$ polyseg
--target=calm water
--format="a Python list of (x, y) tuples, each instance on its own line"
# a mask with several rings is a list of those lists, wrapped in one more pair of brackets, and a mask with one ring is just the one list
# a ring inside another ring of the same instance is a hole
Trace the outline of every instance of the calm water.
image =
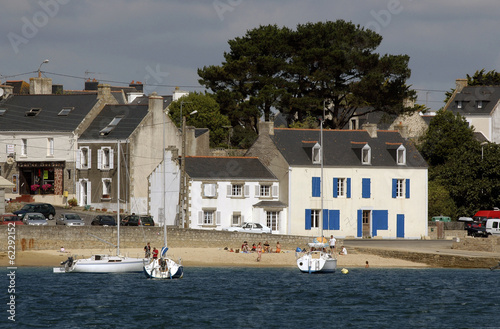
[[(147, 280), (140, 274), (52, 274), (52, 268), (18, 268), (16, 272), (16, 328), (149, 328), (185, 327), (196, 328), (378, 328), (428, 327), (441, 328), (461, 328), (500, 327), (500, 270), (402, 269), (353, 269), (346, 275), (340, 273), (317, 275), (302, 274), (295, 268), (266, 269), (252, 268), (186, 268), (184, 279), (171, 281)], [(12, 323), (8, 319), (8, 278), (4, 280), (4, 308), (0, 328)]]

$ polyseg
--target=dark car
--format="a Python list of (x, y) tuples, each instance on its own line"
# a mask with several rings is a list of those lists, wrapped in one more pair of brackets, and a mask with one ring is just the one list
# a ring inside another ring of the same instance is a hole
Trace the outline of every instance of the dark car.
[(478, 217), (474, 217), (472, 221), (465, 222), (464, 225), (465, 230), (467, 230), (469, 236), (480, 237), (487, 237), (488, 235), (486, 231), (486, 225), (487, 219), (485, 218)]
[(154, 226), (154, 221), (151, 216), (143, 215), (130, 215), (128, 216), (127, 216), (121, 220), (120, 225), (127, 226)]
[(54, 219), (56, 213), (55, 209), (51, 204), (45, 203), (27, 203), (19, 210), (12, 212), (15, 214), (20, 218), (23, 218), (26, 213), (39, 213), (43, 214), (46, 218), (50, 220)]
[(99, 215), (92, 219), (91, 225), (106, 226), (116, 226), (116, 223), (115, 218), (109, 215)]

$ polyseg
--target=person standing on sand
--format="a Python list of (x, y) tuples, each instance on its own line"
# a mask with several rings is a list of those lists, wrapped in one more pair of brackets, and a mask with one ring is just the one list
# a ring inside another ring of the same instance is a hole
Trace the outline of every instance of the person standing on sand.
[(258, 254), (257, 261), (259, 262), (261, 260), (262, 248), (261, 242), (259, 242), (256, 249)]
[(335, 246), (336, 240), (332, 234), (331, 237), (329, 241), (330, 251), (333, 254), (335, 250)]
[(151, 254), (151, 249), (150, 242), (148, 242), (146, 246), (144, 248), (145, 254), (145, 258), (149, 258)]

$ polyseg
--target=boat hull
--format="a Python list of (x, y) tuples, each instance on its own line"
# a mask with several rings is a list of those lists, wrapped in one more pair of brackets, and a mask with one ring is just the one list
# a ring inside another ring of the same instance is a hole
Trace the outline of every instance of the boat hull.
[(309, 274), (318, 273), (334, 273), (336, 269), (337, 265), (337, 259), (333, 258), (330, 254), (323, 252), (309, 252), (297, 259), (297, 265), (300, 271), (304, 273), (311, 273)]
[[(144, 265), (147, 259), (118, 256), (95, 255), (90, 258), (80, 259), (71, 262), (64, 265), (64, 272), (69, 273), (120, 273), (141, 272)], [(56, 272), (55, 268), (53, 272)]]
[(143, 272), (147, 278), (158, 279), (179, 279), (183, 277), (183, 266), (175, 262), (169, 258), (165, 258), (161, 259), (154, 259), (148, 264), (143, 267)]

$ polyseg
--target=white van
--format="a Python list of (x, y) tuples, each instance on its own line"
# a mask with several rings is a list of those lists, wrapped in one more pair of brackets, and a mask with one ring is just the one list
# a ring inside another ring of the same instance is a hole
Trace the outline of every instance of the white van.
[(496, 235), (500, 235), (500, 219), (488, 219), (486, 223), (486, 233), (489, 234)]

